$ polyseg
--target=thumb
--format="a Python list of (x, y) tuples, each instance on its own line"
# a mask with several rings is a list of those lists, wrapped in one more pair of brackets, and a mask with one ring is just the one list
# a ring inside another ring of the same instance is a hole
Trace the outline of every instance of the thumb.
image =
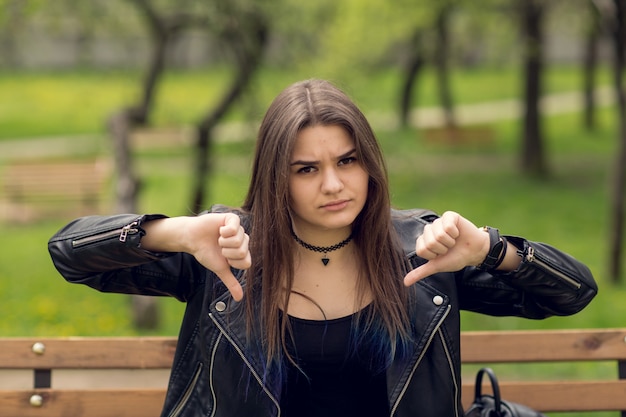
[(225, 285), (235, 301), (241, 301), (243, 298), (243, 288), (230, 269), (231, 268), (227, 268), (219, 271), (214, 271), (218, 277)]
[(404, 280), (404, 285), (408, 287), (425, 278), (439, 271), (433, 263), (433, 261), (429, 261), (414, 269), (405, 275)]

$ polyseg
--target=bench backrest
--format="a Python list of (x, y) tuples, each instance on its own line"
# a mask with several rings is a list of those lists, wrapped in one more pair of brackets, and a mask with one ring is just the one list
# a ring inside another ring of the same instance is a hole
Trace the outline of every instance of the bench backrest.
[[(20, 338), (0, 339), (0, 370), (5, 374), (0, 374), (0, 381), (9, 379), (17, 387), (24, 378), (32, 380), (32, 387), (7, 388), (0, 382), (0, 415), (4, 417), (90, 417), (159, 416), (162, 407), (169, 372), (174, 356), (176, 339), (165, 337), (129, 337), (125, 338)], [(22, 375), (23, 370), (31, 375)]]
[(15, 207), (15, 212), (29, 211), (29, 217), (37, 218), (52, 214), (71, 214), (75, 215), (92, 214), (101, 209), (100, 204), (107, 190), (106, 185), (110, 178), (111, 168), (110, 164), (107, 160), (100, 158), (89, 158), (85, 159), (33, 159), (8, 161), (0, 171), (2, 183), (2, 192), (7, 204)]
[[(529, 363), (553, 363), (594, 362), (594, 367), (598, 367), (600, 361), (608, 366), (609, 377), (601, 377), (591, 380), (582, 380), (575, 375), (555, 375), (549, 380), (516, 380), (501, 377), (500, 386), (502, 397), (508, 400), (518, 402), (544, 412), (587, 411), (622, 411), (622, 416), (626, 416), (626, 329), (594, 329), (588, 330), (513, 331), (463, 332), (461, 340), (462, 364), (477, 364), (489, 366), (498, 373), (498, 366), (511, 363), (523, 363), (527, 369)], [(466, 406), (473, 400), (474, 388), (474, 380), (466, 379), (463, 384), (463, 402)], [(489, 382), (484, 380), (483, 383), (486, 389)]]
[[(123, 338), (0, 338), (0, 416), (5, 417), (127, 417), (158, 416), (163, 403), (169, 371), (174, 355), (176, 339), (169, 337), (129, 337)], [(475, 370), (484, 365), (493, 368), (498, 375), (503, 398), (521, 403), (542, 411), (597, 411), (620, 410), (626, 415), (626, 329), (604, 329), (598, 330), (519, 331), (463, 332), (461, 342), (462, 358), (464, 370), (463, 402), (466, 407), (473, 399)], [(594, 362), (593, 366), (607, 363), (618, 377), (604, 375), (592, 380), (582, 380), (575, 375), (555, 375), (554, 379), (518, 378), (501, 371), (500, 367), (510, 363), (543, 363)], [(484, 380), (484, 391), (489, 392), (489, 388)], [(466, 367), (472, 370), (465, 376)]]

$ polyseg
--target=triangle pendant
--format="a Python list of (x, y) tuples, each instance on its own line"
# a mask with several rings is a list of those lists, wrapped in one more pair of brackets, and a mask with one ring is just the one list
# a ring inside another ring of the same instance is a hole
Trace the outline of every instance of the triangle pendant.
[(321, 258), (322, 262), (324, 265), (325, 266), (329, 263), (330, 259), (326, 257), (322, 257), (324, 258)]

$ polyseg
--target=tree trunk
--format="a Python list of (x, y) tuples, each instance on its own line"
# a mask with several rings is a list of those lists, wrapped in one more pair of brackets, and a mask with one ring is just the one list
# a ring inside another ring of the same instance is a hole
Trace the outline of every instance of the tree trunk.
[(422, 30), (418, 29), (413, 35), (409, 45), (410, 49), (409, 60), (406, 69), (400, 97), (400, 122), (402, 127), (408, 127), (410, 123), (410, 119), (411, 111), (413, 107), (413, 103), (412, 99), (414, 90), (425, 61), (421, 43), (422, 35)]
[(614, 167), (611, 198), (611, 222), (609, 234), (610, 238), (609, 245), (610, 250), (609, 269), (609, 276), (614, 283), (620, 282), (622, 278), (622, 264), (621, 260), (623, 249), (624, 209), (624, 189), (626, 184), (626, 97), (624, 92), (623, 79), (624, 63), (625, 59), (624, 44), (626, 40), (626, 0), (614, 0), (614, 8), (615, 14), (612, 26), (612, 35), (614, 50), (614, 62), (613, 66), (614, 80), (614, 88), (617, 100), (618, 140), (617, 152)]
[(208, 178), (211, 171), (210, 161), (212, 157), (211, 148), (213, 143), (212, 134), (212, 127), (205, 127), (200, 123), (196, 130), (195, 172), (193, 176), (194, 182), (192, 186), (192, 209), (194, 213), (199, 213), (205, 209), (206, 191)]
[(138, 181), (134, 172), (134, 165), (132, 162), (132, 154), (130, 150), (130, 133), (132, 122), (127, 110), (121, 110), (109, 118), (108, 129), (111, 137), (116, 170), (115, 195), (115, 212), (120, 213), (136, 213), (137, 207)]
[(444, 113), (444, 118), (445, 126), (453, 129), (456, 125), (456, 121), (450, 84), (449, 57), (450, 53), (449, 38), (449, 23), (452, 7), (450, 4), (444, 4), (439, 11), (436, 21), (437, 47), (435, 49), (434, 59), (441, 106)]
[(589, 0), (589, 13), (588, 26), (586, 32), (586, 39), (583, 58), (583, 79), (584, 101), (584, 117), (583, 121), (585, 129), (590, 130), (595, 129), (596, 122), (595, 117), (595, 113), (596, 107), (594, 89), (595, 91), (595, 78), (597, 66), (598, 46), (600, 35), (600, 28), (598, 11), (594, 4), (593, 0)]
[(542, 84), (543, 58), (543, 24), (544, 6), (541, 0), (520, 0), (518, 4), (521, 5), (525, 51), (524, 78), (525, 82), (524, 95), (524, 111), (522, 151), (522, 168), (524, 173), (537, 177), (546, 177), (548, 172), (544, 154), (543, 137), (541, 128), (540, 103)]
[[(133, 129), (148, 124), (149, 115), (153, 106), (156, 88), (162, 76), (165, 66), (166, 53), (170, 42), (185, 25), (177, 18), (170, 19), (158, 15), (156, 11), (148, 1), (142, 0), (129, 0), (140, 12), (146, 22), (152, 43), (152, 52), (143, 81), (142, 95), (138, 104), (121, 111), (114, 115), (110, 120), (109, 127), (112, 138), (117, 171), (116, 196), (116, 210), (120, 213), (136, 213), (140, 182), (135, 175), (130, 138)], [(160, 312), (156, 298), (137, 295), (131, 295), (131, 308), (134, 326), (141, 329), (156, 329), (161, 325)]]
[(192, 208), (196, 214), (205, 209), (206, 187), (211, 165), (212, 132), (219, 122), (245, 90), (249, 84), (254, 73), (260, 64), (267, 41), (268, 29), (264, 20), (260, 15), (255, 15), (248, 24), (241, 26), (247, 33), (230, 34), (229, 38), (237, 59), (237, 74), (230, 87), (215, 108), (199, 122), (197, 127), (196, 150), (195, 154), (196, 158), (194, 180), (192, 192)]

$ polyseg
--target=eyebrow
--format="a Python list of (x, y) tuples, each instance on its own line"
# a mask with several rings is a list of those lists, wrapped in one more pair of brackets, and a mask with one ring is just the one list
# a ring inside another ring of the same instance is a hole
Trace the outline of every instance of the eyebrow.
[[(296, 160), (291, 163), (290, 166), (301, 165), (316, 165), (320, 163), (320, 161), (319, 160), (311, 161), (300, 160)], [(355, 147), (347, 152), (338, 156), (336, 159), (339, 160), (343, 159), (352, 155), (357, 152)]]

